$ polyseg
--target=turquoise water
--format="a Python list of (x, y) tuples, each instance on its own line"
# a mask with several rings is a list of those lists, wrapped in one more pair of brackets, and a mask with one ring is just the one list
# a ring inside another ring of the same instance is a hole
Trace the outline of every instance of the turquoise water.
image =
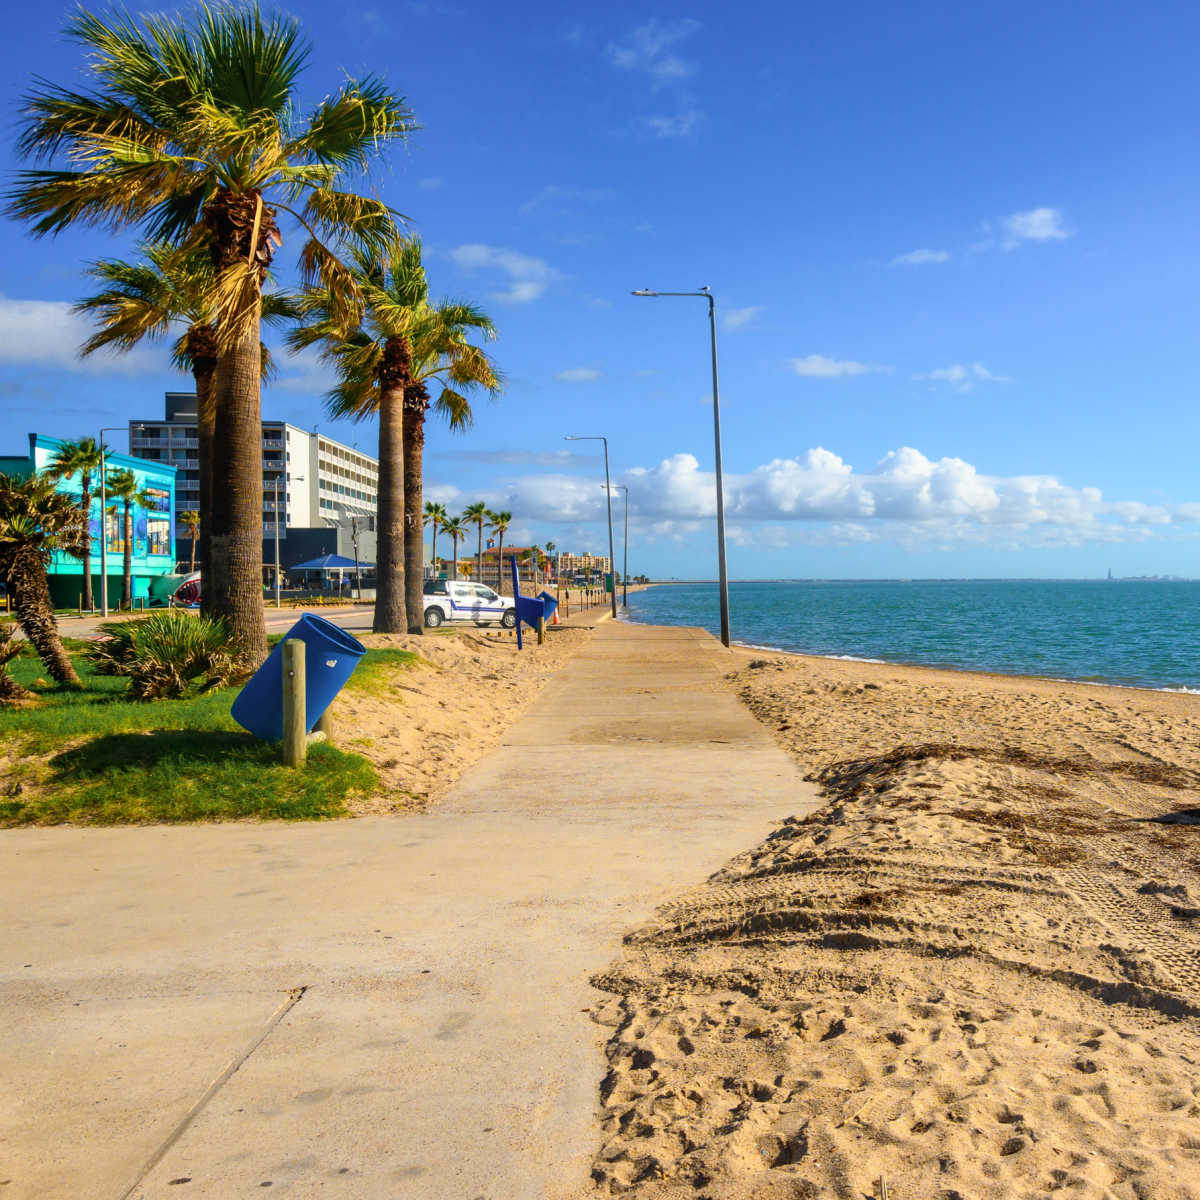
[[(734, 642), (810, 654), (1108, 683), (1149, 688), (1200, 689), (1200, 582), (1136, 581), (915, 581), (744, 582), (730, 584), (731, 631)], [(701, 626), (719, 632), (718, 592), (715, 583), (657, 586), (629, 596), (629, 618), (646, 623)]]

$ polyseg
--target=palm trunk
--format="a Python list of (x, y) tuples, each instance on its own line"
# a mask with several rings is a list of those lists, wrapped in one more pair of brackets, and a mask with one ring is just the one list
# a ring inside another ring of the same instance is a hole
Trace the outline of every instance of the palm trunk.
[(457, 536), (453, 538), (454, 570), (454, 579), (458, 581), (459, 575), (457, 549), (459, 540)]
[[(403, 386), (382, 387), (382, 376), (379, 415), (379, 440), (377, 552), (377, 588), (372, 631), (379, 633), (404, 633), (408, 627), (406, 596), (405, 485), (403, 442)], [(392, 374), (384, 369), (383, 376)]]
[(478, 537), (477, 552), (477, 577), (480, 583), (483, 584), (482, 557), (482, 530), (483, 522), (480, 518), (477, 522)]
[[(207, 586), (210, 574), (209, 553), (209, 536), (212, 518), (213, 445), (214, 434), (213, 381), (217, 361), (215, 332), (210, 325), (193, 325), (188, 332), (188, 355), (191, 360), (197, 398), (197, 418), (198, 506), (200, 525), (198, 533), (201, 577), (201, 610), (208, 613)], [(195, 570), (197, 536), (194, 532), (191, 569)]]
[(410, 633), (423, 635), (423, 453), (425, 412), (428, 405), (428, 391), (419, 383), (406, 388), (403, 421), (404, 455), (405, 562), (408, 628)]
[(248, 300), (219, 332), (218, 355), (211, 386), (211, 406), (214, 422), (211, 465), (211, 519), (205, 563), (209, 577), (201, 583), (208, 613), (226, 622), (235, 651), (247, 665), (257, 665), (267, 654), (262, 582), (263, 513), (261, 403), (261, 288), (278, 234), (273, 210), (263, 205), (259, 194), (221, 191), (205, 207), (205, 222), (218, 278), (234, 279), (251, 264), (243, 293)]
[(498, 583), (497, 592), (503, 596), (503, 531), (499, 532), (498, 553)]
[(438, 573), (438, 559), (436, 551), (436, 544), (438, 525), (436, 518), (431, 521), (432, 530), (431, 543), (431, 547), (432, 567), (436, 577)]
[(250, 323), (253, 327), (228, 353), (220, 357), (213, 381), (214, 421), (212, 472), (212, 514), (208, 551), (208, 577), (201, 582), (208, 613), (226, 622), (238, 654), (251, 666), (261, 662), (267, 653), (262, 586), (263, 505), (259, 322), (256, 314)]
[(90, 507), (91, 501), (90, 472), (84, 471), (81, 475), (81, 508), (84, 520), (85, 536), (83, 544), (82, 565), (83, 576), (82, 587), (82, 606), (85, 611), (93, 609), (94, 603), (91, 574), (90, 531)]
[(131, 501), (127, 499), (124, 501), (123, 524), (123, 584), (121, 606), (127, 606), (132, 612), (132, 538), (133, 530)]
[(193, 529), (191, 539), (191, 554), (189, 572), (194, 573), (195, 569), (197, 538), (197, 531)]
[(48, 579), (45, 568), (40, 566), (23, 572), (14, 596), (14, 607), (21, 627), (51, 677), (60, 683), (75, 687), (81, 686), (79, 678), (58, 633), (49, 592)]

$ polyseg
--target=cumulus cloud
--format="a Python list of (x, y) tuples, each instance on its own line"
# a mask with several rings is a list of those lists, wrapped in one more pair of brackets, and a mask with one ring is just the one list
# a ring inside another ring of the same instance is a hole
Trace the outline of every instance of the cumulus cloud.
[(911, 266), (944, 263), (952, 257), (948, 251), (921, 248), (899, 255), (892, 259), (889, 265), (894, 266)]
[(166, 348), (139, 347), (125, 354), (98, 353), (85, 358), (80, 356), (79, 348), (95, 331), (95, 326), (85, 317), (72, 311), (72, 306), (69, 302), (11, 298), (0, 295), (0, 365), (49, 368), (83, 374), (130, 374), (167, 373), (172, 370)]
[(965, 392), (972, 390), (977, 382), (1012, 382), (1011, 378), (991, 372), (982, 363), (976, 362), (971, 364), (956, 363), (946, 367), (935, 369), (925, 374), (914, 375), (914, 379), (949, 383), (956, 391)]
[(510, 249), (476, 243), (460, 245), (450, 251), (451, 260), (464, 270), (497, 269), (509, 275), (511, 285), (508, 290), (492, 294), (493, 298), (503, 303), (525, 303), (538, 299), (559, 276), (559, 272), (541, 259), (519, 253)]
[(793, 371), (802, 377), (832, 379), (876, 373), (891, 373), (892, 367), (847, 360), (837, 360), (818, 354), (811, 354), (807, 356), (791, 360)]
[(584, 383), (595, 382), (602, 378), (603, 372), (597, 368), (586, 366), (580, 366), (561, 371), (555, 377), (558, 381), (568, 383)]
[(730, 330), (739, 329), (753, 322), (763, 310), (762, 306), (749, 306), (726, 310), (723, 315), (723, 327)]
[(1060, 210), (1048, 207), (1041, 207), (1026, 211), (1014, 213), (1004, 219), (1001, 224), (1004, 235), (1004, 245), (1006, 249), (1013, 249), (1027, 241), (1040, 242), (1065, 239), (1071, 235), (1063, 226), (1063, 218)]
[[(948, 548), (977, 543), (1005, 547), (1059, 546), (1143, 540), (1172, 527), (1193, 526), (1200, 520), (1200, 502), (1170, 506), (1133, 500), (1107, 501), (1096, 487), (1068, 485), (1048, 475), (991, 476), (957, 456), (933, 460), (911, 446), (888, 452), (868, 469), (860, 472), (834, 452), (818, 446), (794, 457), (773, 459), (744, 474), (726, 474), (726, 514), (742, 538), (769, 527), (771, 539), (810, 544), (842, 545), (886, 540)], [(691, 453), (678, 453), (652, 466), (629, 469), (617, 480), (629, 487), (630, 514), (644, 534), (680, 539), (704, 527), (715, 517), (715, 480)], [(525, 520), (558, 524), (602, 522), (605, 515), (603, 490), (592, 479), (560, 473), (515, 478), (484, 497), (490, 504), (522, 513)]]

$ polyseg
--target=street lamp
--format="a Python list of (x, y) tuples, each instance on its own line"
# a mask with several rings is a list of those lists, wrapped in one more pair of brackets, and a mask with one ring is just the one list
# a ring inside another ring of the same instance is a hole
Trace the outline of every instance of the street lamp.
[(634, 290), (632, 295), (642, 297), (678, 296), (701, 297), (707, 300), (710, 323), (714, 424), (718, 557), (721, 629), (721, 640), (726, 647), (730, 647), (730, 632), (725, 537), (722, 464), (715, 316), (715, 303), (710, 288), (706, 285), (695, 292), (663, 292), (646, 289)]
[[(275, 608), (281, 608), (281, 589), (279, 495), (280, 484), (284, 481), (285, 470), (281, 470), (273, 481), (274, 507), (274, 578)], [(304, 476), (297, 476), (287, 478), (287, 482), (304, 482)]]
[(107, 582), (107, 525), (106, 502), (106, 450), (103, 436), (107, 432), (127, 432), (131, 442), (133, 428), (141, 431), (145, 427), (139, 424), (135, 426), (102, 427), (99, 432), (100, 464), (100, 505), (101, 579), (101, 616), (108, 617)]
[[(608, 525), (610, 552), (610, 576), (615, 572), (615, 555), (611, 503), (611, 487), (610, 482), (607, 438), (599, 435), (590, 436), (570, 435), (564, 435), (564, 440), (601, 440), (604, 444), (605, 470), (606, 478), (605, 483), (608, 518)], [(615, 578), (612, 579), (611, 604), (612, 616), (616, 620), (617, 614), (615, 587)]]
[(628, 527), (629, 505), (629, 490), (627, 485), (615, 485), (618, 489), (623, 491), (625, 504), (624, 513), (624, 550), (622, 580), (623, 588), (622, 607), (627, 608), (628, 551)]

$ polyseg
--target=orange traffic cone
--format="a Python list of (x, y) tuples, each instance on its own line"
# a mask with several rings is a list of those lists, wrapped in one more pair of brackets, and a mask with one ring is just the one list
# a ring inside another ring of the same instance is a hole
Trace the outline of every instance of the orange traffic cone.
[(552, 613), (551, 622), (552, 625), (559, 625), (560, 623), (557, 605)]

